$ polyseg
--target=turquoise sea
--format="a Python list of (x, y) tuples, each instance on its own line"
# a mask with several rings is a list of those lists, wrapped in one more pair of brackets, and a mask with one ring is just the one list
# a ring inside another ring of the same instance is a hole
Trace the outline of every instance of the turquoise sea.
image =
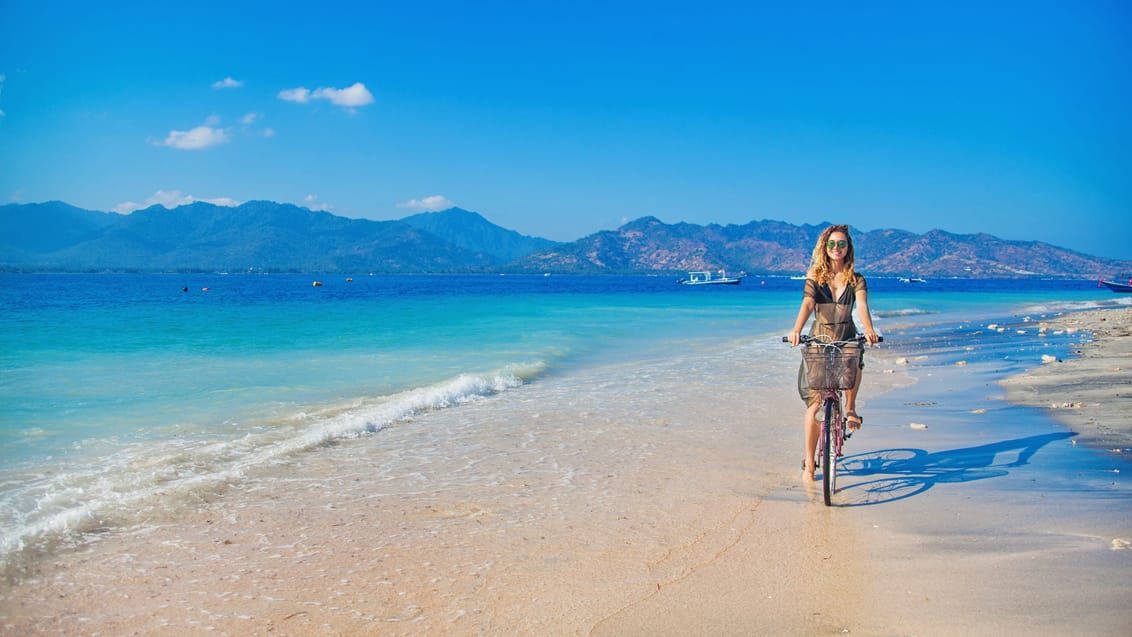
[[(518, 387), (579, 377), (600, 366), (636, 375), (622, 390), (625, 403), (646, 412), (651, 399), (647, 374), (632, 372), (634, 361), (678, 361), (690, 352), (742, 350), (741, 370), (750, 367), (752, 392), (768, 381), (756, 373), (760, 357), (783, 359), (785, 347), (780, 341), (796, 314), (802, 282), (785, 278), (748, 277), (741, 286), (679, 286), (673, 277), (438, 275), (63, 275), (3, 274), (0, 283), (0, 561), (54, 538), (79, 537), (85, 530), (134, 523), (163, 501), (186, 501), (240, 479), (246, 472), (293, 461), (309, 450), (362, 437), (381, 437), (385, 429), (423, 414), (491, 400)], [(870, 304), (879, 331), (921, 329), (932, 338), (948, 338), (978, 322), (1126, 303), (1090, 281), (996, 281), (936, 280), (910, 285), (891, 279), (870, 278)], [(530, 420), (557, 407), (552, 403), (526, 406)], [(571, 392), (584, 398), (586, 383), (578, 382)]]

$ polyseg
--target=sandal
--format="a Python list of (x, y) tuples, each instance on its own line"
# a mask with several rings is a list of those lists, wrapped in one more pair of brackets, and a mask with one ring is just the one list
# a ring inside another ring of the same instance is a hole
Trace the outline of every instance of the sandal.
[(846, 420), (850, 431), (856, 431), (860, 429), (863, 424), (863, 418), (855, 412), (848, 412), (846, 415)]

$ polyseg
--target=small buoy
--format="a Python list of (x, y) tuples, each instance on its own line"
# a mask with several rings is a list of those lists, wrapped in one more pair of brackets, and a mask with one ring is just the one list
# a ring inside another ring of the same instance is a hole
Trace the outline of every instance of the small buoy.
[(203, 291), (207, 292), (211, 288), (207, 287), (203, 287), (202, 290)]
[(320, 281), (314, 281), (312, 284), (313, 287), (318, 287), (323, 285), (324, 284)]

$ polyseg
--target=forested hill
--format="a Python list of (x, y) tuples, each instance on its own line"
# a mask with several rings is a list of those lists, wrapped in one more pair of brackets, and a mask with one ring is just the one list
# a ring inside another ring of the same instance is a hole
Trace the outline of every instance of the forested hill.
[[(526, 237), (491, 224), (479, 215), (455, 208), (432, 217), (417, 216), (395, 221), (351, 219), (291, 205), (254, 200), (233, 208), (200, 202), (169, 209), (157, 205), (125, 215), (82, 210), (60, 202), (0, 206), (0, 267), (8, 270), (67, 271), (157, 271), (432, 272), (486, 271), (512, 261), (518, 256), (554, 242)], [(448, 233), (474, 237), (474, 241), (452, 240)]]
[[(743, 225), (666, 224), (653, 217), (643, 217), (612, 231), (603, 231), (568, 244), (530, 254), (517, 263), (518, 268), (531, 271), (616, 272), (660, 272), (725, 269), (730, 272), (800, 275), (807, 269), (816, 240), (828, 223), (801, 226), (773, 220), (753, 221)], [(922, 234), (890, 229), (865, 232), (852, 229), (858, 266), (863, 273), (897, 276), (997, 278), (1035, 277), (1110, 278), (1115, 272), (1132, 270), (1132, 262), (1090, 256), (1040, 242), (1008, 241), (987, 234), (959, 235), (937, 230)]]
[[(598, 232), (567, 244), (526, 236), (492, 223), (479, 214), (457, 208), (390, 221), (351, 219), (292, 205), (254, 200), (233, 208), (198, 202), (171, 209), (155, 206), (125, 215), (85, 210), (60, 202), (0, 205), (0, 269), (11, 271), (172, 271), (361, 272), (406, 273), (441, 272), (668, 273), (707, 269), (769, 274), (799, 274), (805, 270), (818, 235), (827, 224), (799, 225), (765, 219), (741, 225), (667, 224), (653, 217), (643, 217), (614, 230)], [(1009, 241), (985, 234), (959, 235), (937, 230), (922, 234), (893, 229), (854, 232), (859, 269), (866, 274), (935, 277), (1042, 277), (1109, 278), (1117, 272), (1132, 271), (1132, 262), (1094, 257), (1040, 242)]]

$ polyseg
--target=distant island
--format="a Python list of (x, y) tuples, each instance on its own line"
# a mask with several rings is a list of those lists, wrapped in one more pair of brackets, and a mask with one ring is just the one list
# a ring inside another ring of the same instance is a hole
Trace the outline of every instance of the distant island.
[[(354, 219), (271, 201), (252, 201), (233, 207), (197, 202), (170, 209), (156, 205), (127, 215), (82, 209), (58, 201), (0, 206), (0, 272), (173, 272), (438, 273), (675, 274), (699, 269), (766, 275), (796, 275), (805, 272), (815, 240), (827, 224), (799, 225), (766, 219), (741, 225), (667, 224), (654, 217), (642, 217), (614, 230), (598, 232), (566, 244), (529, 236), (495, 225), (476, 212), (455, 208), (388, 221)], [(896, 229), (865, 231), (853, 229), (857, 256), (864, 274), (887, 276), (994, 278), (1106, 278), (1118, 271), (1132, 271), (1132, 261), (1095, 257), (1040, 242), (1009, 241), (985, 234), (959, 235), (939, 230), (918, 234)]]

